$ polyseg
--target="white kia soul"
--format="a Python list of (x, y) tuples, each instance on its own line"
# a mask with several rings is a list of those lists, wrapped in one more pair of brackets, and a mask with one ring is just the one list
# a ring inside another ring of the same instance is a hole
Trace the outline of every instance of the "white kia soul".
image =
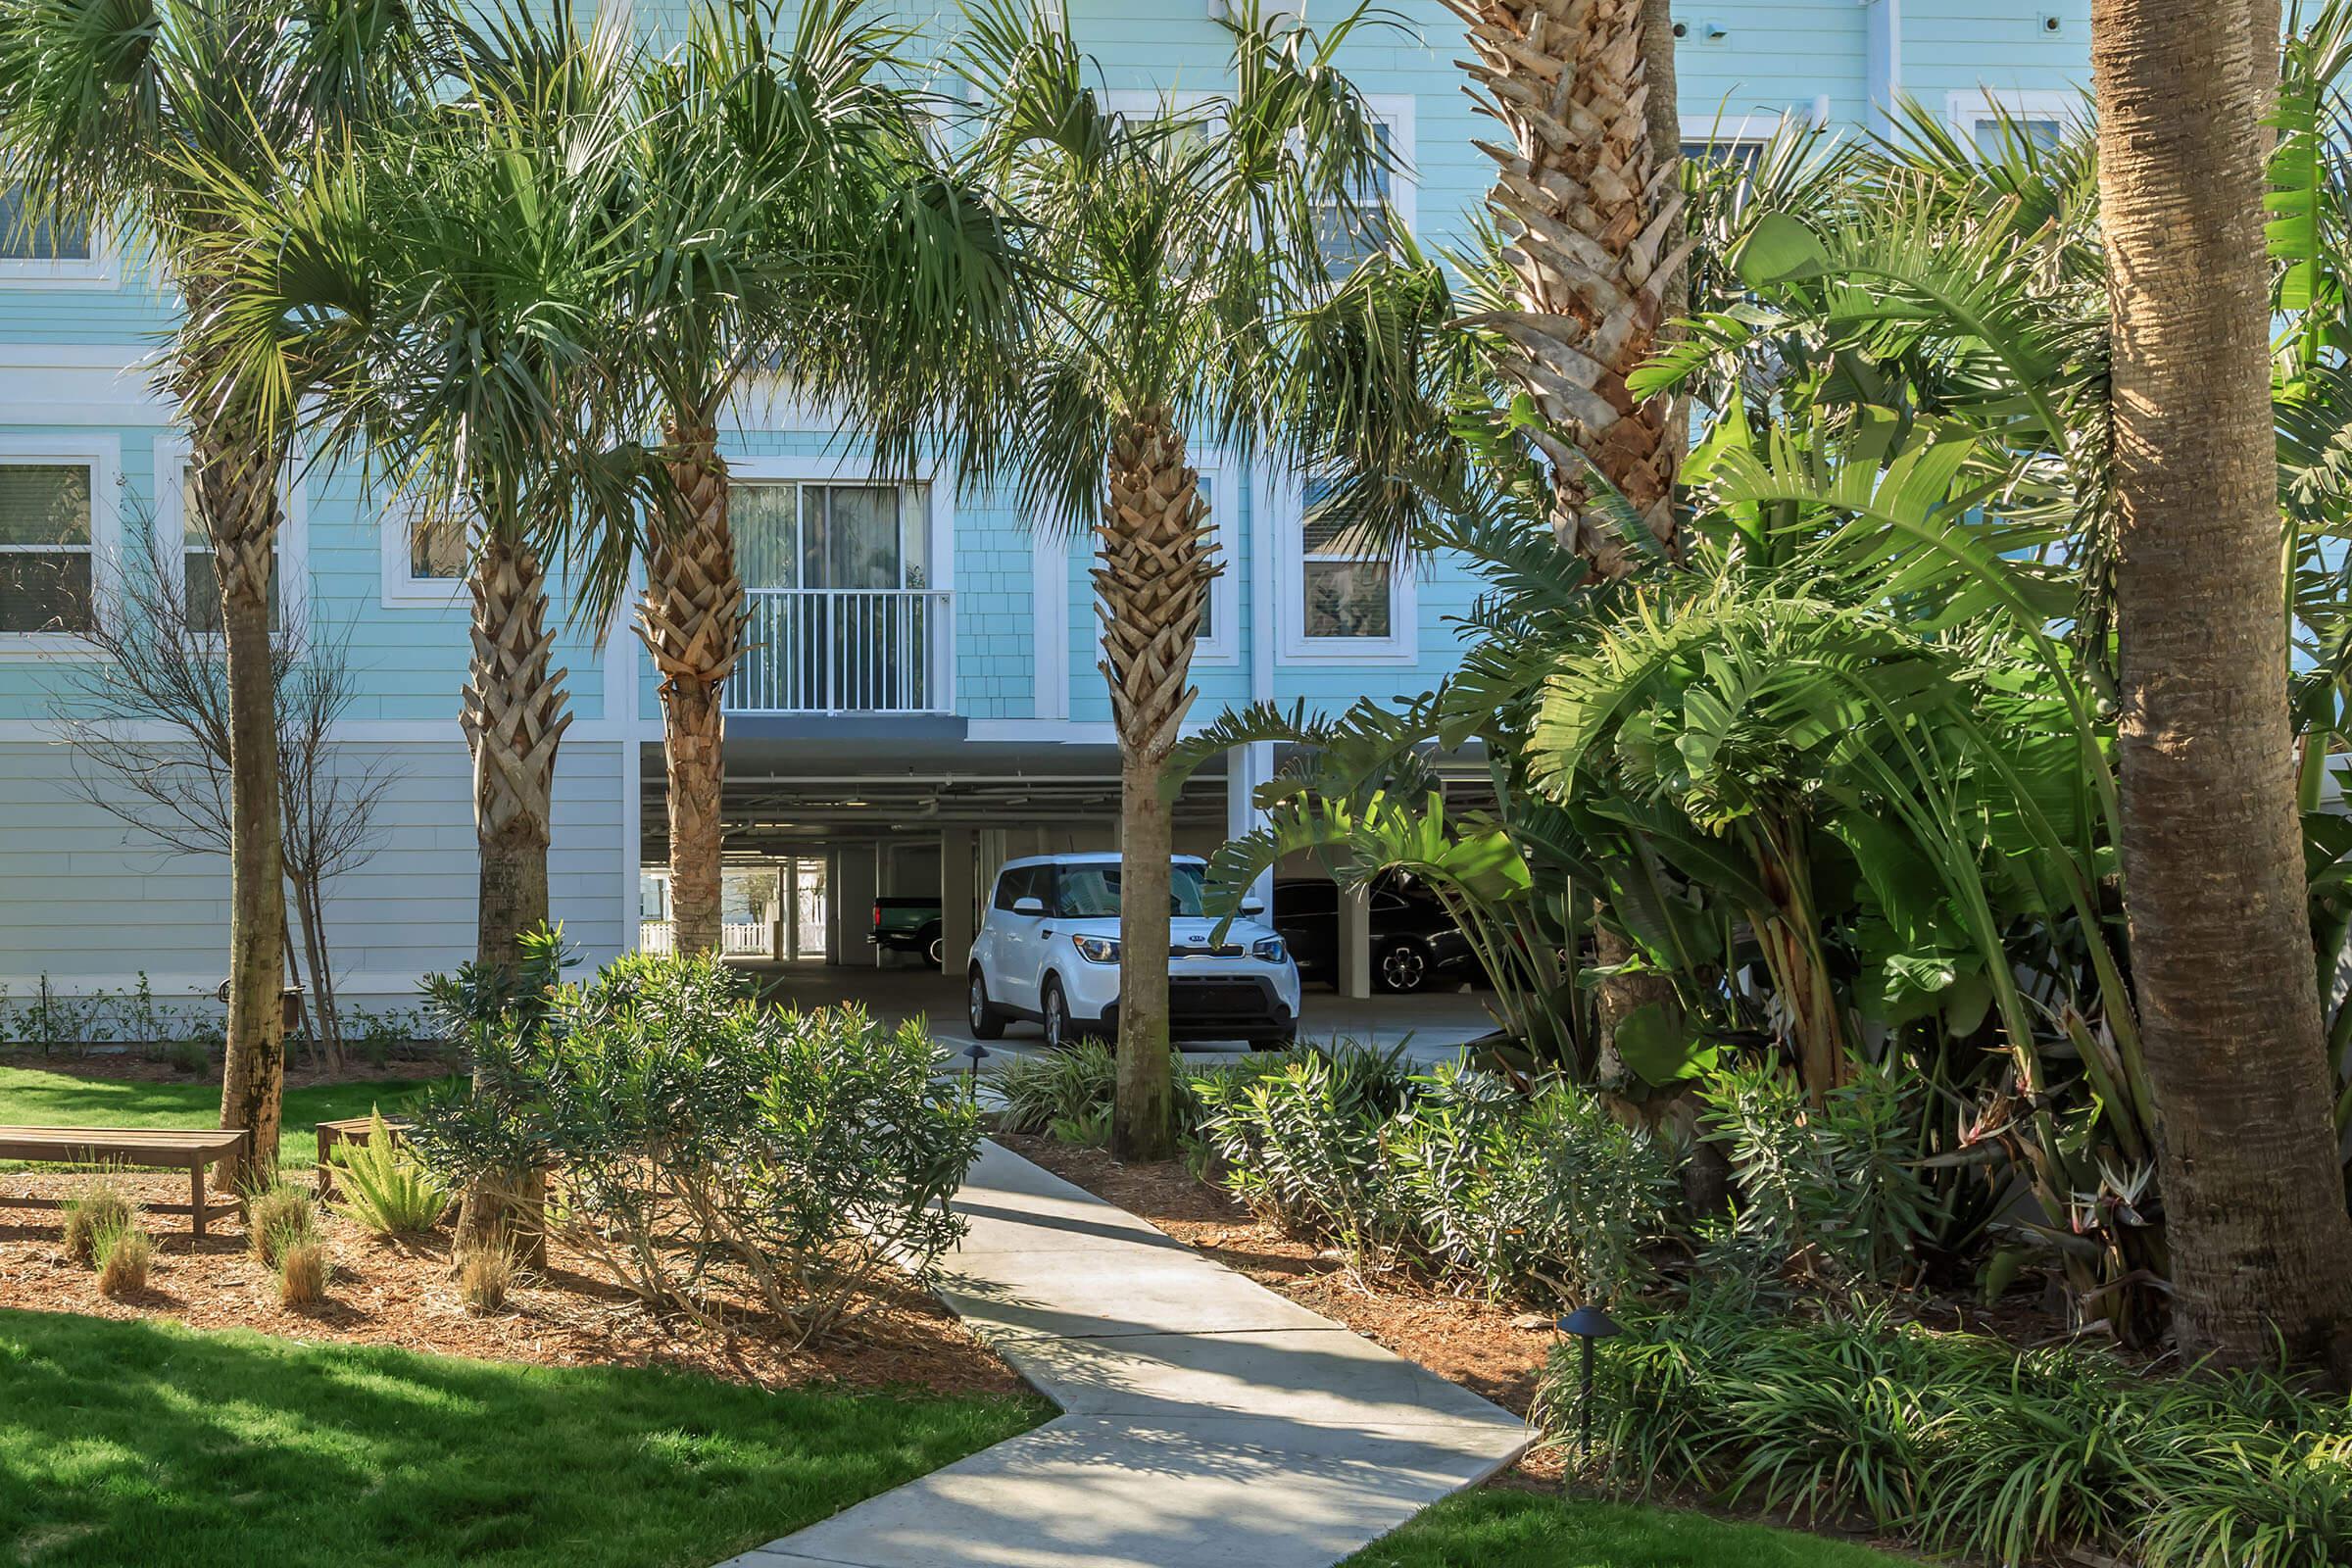
[[(979, 1039), (998, 1039), (1010, 1019), (1041, 1021), (1049, 1047), (1058, 1048), (1089, 1036), (1115, 1039), (1120, 992), (1120, 856), (1096, 853), (1009, 860), (997, 877), (972, 948), (968, 978), (970, 1028)], [(1182, 857), (1172, 859), (1169, 983), (1172, 1038), (1194, 1040), (1245, 1039), (1255, 1049), (1284, 1049), (1296, 1039), (1300, 994), (1298, 973), (1282, 938), (1256, 917), (1264, 910), (1252, 901), (1215, 943), (1217, 920), (1202, 915), (1203, 860)]]

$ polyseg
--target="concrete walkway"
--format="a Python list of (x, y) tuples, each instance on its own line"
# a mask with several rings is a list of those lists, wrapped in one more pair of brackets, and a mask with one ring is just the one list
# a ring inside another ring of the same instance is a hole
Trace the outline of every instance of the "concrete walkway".
[(1177, 1243), (1134, 1216), (989, 1142), (955, 1203), (971, 1232), (946, 1262), (939, 1292), (970, 1328), (1065, 1411), (1060, 1418), (720, 1565), (731, 1568), (1326, 1568), (1450, 1493), (1477, 1483), (1517, 1458), (1532, 1437), (1521, 1419)]

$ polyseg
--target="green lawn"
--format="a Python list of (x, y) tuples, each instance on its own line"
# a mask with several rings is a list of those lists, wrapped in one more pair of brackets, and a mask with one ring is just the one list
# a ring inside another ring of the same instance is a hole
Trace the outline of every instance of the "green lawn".
[(367, 1347), (302, 1345), (244, 1332), (198, 1333), (156, 1322), (122, 1322), (0, 1309), (0, 1560), (13, 1564), (214, 1568), (230, 1563), (360, 1568), (467, 1563), (570, 1568), (703, 1568), (1035, 1425), (1049, 1412), (1036, 1400), (773, 1392), (650, 1369), (513, 1366)]
[[(217, 1078), (162, 1082), (90, 1079), (40, 1069), (0, 1066), (0, 1124), (69, 1126), (152, 1126), (204, 1128), (218, 1126), (220, 1089)], [(365, 1114), (374, 1105), (390, 1112), (424, 1086), (417, 1082), (388, 1081), (293, 1089), (285, 1094), (279, 1160), (281, 1167), (310, 1168), (316, 1165), (316, 1123)]]
[(1347, 1559), (1342, 1568), (1912, 1568), (1906, 1560), (1798, 1532), (1729, 1522), (1680, 1510), (1491, 1489), (1463, 1494), (1428, 1509), (1398, 1531)]

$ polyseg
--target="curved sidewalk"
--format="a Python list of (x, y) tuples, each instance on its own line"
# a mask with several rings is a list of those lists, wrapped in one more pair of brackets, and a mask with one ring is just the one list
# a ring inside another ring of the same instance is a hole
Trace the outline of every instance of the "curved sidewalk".
[(1442, 1497), (1509, 1465), (1532, 1440), (1521, 1419), (1185, 1247), (1130, 1214), (989, 1142), (955, 1202), (971, 1231), (944, 1265), (938, 1291), (967, 1325), (1065, 1412), (1055, 1420), (722, 1564), (719, 1568), (1327, 1568)]

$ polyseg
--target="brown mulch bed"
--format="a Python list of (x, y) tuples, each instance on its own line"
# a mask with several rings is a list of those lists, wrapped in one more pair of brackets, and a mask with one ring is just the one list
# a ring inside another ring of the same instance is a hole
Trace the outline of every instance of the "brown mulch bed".
[[(448, 1225), (417, 1239), (388, 1240), (331, 1214), (321, 1217), (335, 1271), (322, 1306), (298, 1312), (279, 1305), (272, 1275), (248, 1252), (242, 1227), (233, 1217), (212, 1219), (200, 1245), (182, 1215), (152, 1214), (145, 1221), (158, 1249), (147, 1290), (122, 1301), (100, 1294), (94, 1273), (64, 1253), (56, 1210), (0, 1205), (0, 1305), (122, 1318), (162, 1317), (199, 1328), (241, 1327), (287, 1338), (390, 1345), (414, 1350), (553, 1365), (660, 1365), (764, 1387), (919, 1388), (950, 1394), (1012, 1394), (1022, 1387), (1010, 1369), (972, 1338), (935, 1298), (908, 1280), (816, 1347), (794, 1350), (756, 1323), (726, 1333), (657, 1322), (584, 1259), (552, 1245), (545, 1272), (525, 1275), (503, 1310), (475, 1317), (461, 1302), (450, 1272)], [(66, 1198), (87, 1186), (88, 1172), (0, 1174), (0, 1197)], [(119, 1180), (135, 1200), (185, 1203), (185, 1177), (129, 1175)]]
[[(1401, 1274), (1358, 1281), (1335, 1255), (1259, 1221), (1229, 1195), (1197, 1179), (1180, 1163), (1122, 1165), (1101, 1150), (1070, 1147), (1036, 1135), (997, 1134), (997, 1141), (1047, 1169), (1153, 1223), (1156, 1228), (1266, 1286), (1519, 1414), (1528, 1413), (1544, 1357), (1557, 1337), (1547, 1318), (1501, 1307)], [(1539, 1453), (1521, 1467), (1540, 1476), (1556, 1475), (1557, 1463)]]

